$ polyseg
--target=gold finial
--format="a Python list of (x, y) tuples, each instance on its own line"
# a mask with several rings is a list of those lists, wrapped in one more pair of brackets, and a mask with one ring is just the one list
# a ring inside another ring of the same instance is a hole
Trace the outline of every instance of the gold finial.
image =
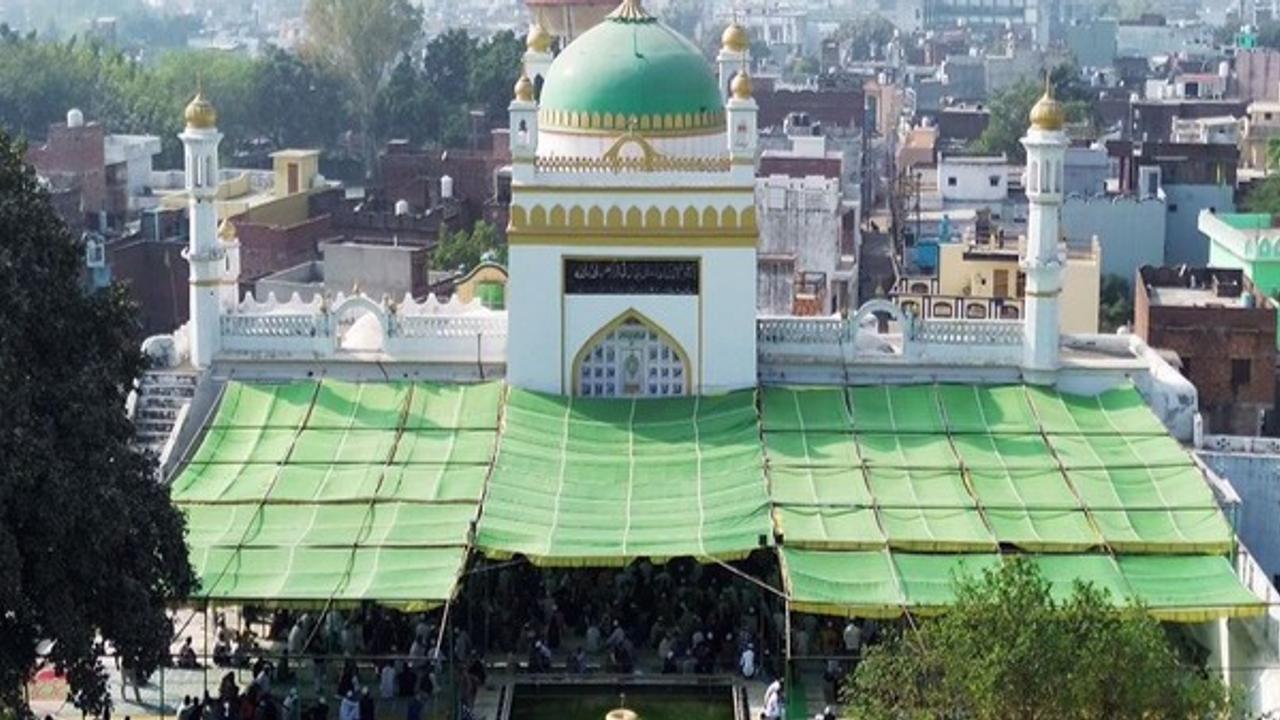
[(541, 17), (541, 10), (531, 24), (526, 37), (526, 46), (528, 50), (539, 53), (546, 53), (551, 47), (554, 41), (553, 37), (543, 24)]
[(730, 89), (734, 98), (740, 100), (747, 100), (751, 98), (753, 94), (753, 85), (745, 67), (736, 74), (731, 82)]
[(654, 20), (653, 16), (648, 13), (643, 6), (641, 0), (622, 0), (618, 7), (607, 16), (609, 19), (618, 20), (625, 22), (649, 22)]
[(523, 102), (530, 102), (534, 101), (535, 88), (533, 83), (525, 72), (522, 72), (514, 87), (514, 97), (516, 101)]
[(185, 108), (184, 117), (187, 127), (197, 129), (211, 129), (216, 127), (217, 117), (216, 107), (204, 97), (202, 74), (197, 74), (197, 94)]
[(750, 48), (750, 38), (748, 32), (739, 22), (735, 12), (733, 20), (724, 30), (722, 36), (722, 45), (723, 49), (734, 52), (747, 52)]
[(1030, 121), (1033, 128), (1048, 131), (1058, 131), (1064, 127), (1066, 119), (1065, 107), (1053, 95), (1053, 88), (1049, 73), (1045, 73), (1045, 91), (1043, 95), (1033, 107), (1030, 113)]

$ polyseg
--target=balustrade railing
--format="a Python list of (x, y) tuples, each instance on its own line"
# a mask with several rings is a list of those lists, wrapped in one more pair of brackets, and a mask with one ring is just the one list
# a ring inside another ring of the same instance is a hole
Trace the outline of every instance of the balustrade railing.
[(403, 317), (393, 316), (391, 326), (391, 336), (408, 339), (475, 337), (481, 335), (492, 337), (505, 337), (507, 333), (506, 317), (459, 317), (413, 316)]
[(598, 173), (649, 172), (690, 172), (719, 173), (728, 172), (731, 168), (731, 159), (727, 157), (677, 157), (656, 155), (633, 157), (602, 157), (598, 158), (557, 156), (541, 157), (536, 160), (535, 168), (541, 172)]
[(913, 324), (911, 335), (913, 341), (926, 344), (945, 345), (1003, 346), (1020, 346), (1024, 341), (1024, 326), (1022, 321), (938, 320), (919, 320)]
[(224, 336), (258, 338), (306, 338), (329, 336), (329, 325), (325, 315), (299, 314), (236, 314), (221, 316), (221, 331)]
[(852, 326), (848, 321), (837, 318), (767, 318), (758, 320), (758, 341), (763, 344), (774, 344), (834, 346), (849, 342), (852, 336)]

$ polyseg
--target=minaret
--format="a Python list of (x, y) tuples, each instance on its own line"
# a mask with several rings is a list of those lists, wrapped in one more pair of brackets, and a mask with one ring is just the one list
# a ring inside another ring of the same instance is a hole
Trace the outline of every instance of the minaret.
[(1025, 255), (1020, 264), (1026, 276), (1025, 311), (1025, 338), (1023, 362), (1024, 373), (1030, 382), (1047, 384), (1053, 382), (1053, 375), (1059, 366), (1060, 340), (1060, 298), (1062, 289), (1064, 259), (1059, 247), (1065, 152), (1070, 143), (1064, 131), (1065, 115), (1064, 106), (1053, 97), (1051, 85), (1046, 77), (1046, 92), (1030, 112), (1031, 126), (1022, 141), (1027, 154), (1026, 189), (1029, 205)]
[(745, 68), (736, 74), (730, 84), (730, 96), (726, 104), (728, 148), (731, 159), (731, 173), (742, 176), (741, 180), (747, 184), (754, 184), (756, 154), (758, 146), (758, 106), (753, 97), (753, 85), (750, 77)]
[(739, 71), (747, 68), (750, 60), (750, 38), (746, 29), (736, 19), (724, 29), (722, 36), (722, 47), (717, 56), (718, 74), (720, 88), (722, 97), (728, 102), (731, 91), (730, 84)]
[(189, 245), (183, 254), (189, 265), (189, 332), (191, 361), (196, 368), (208, 368), (217, 352), (220, 336), (220, 312), (222, 289), (227, 271), (226, 251), (219, 237), (215, 199), (218, 183), (218, 146), (223, 136), (216, 129), (217, 111), (200, 91), (185, 109), (185, 129), (179, 136), (185, 147), (185, 186), (189, 196)]
[(522, 74), (514, 87), (514, 97), (509, 106), (509, 135), (512, 160), (512, 179), (516, 182), (532, 181), (538, 141), (538, 104), (535, 98), (535, 86), (527, 74)]
[(554, 39), (543, 23), (540, 9), (526, 34), (526, 52), (524, 56), (524, 73), (533, 82), (535, 90), (535, 98), (540, 92), (542, 83), (545, 79), (554, 57), (551, 51)]

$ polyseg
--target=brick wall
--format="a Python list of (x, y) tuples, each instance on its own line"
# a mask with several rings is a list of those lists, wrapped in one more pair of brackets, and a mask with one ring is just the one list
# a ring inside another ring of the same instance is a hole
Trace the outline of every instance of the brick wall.
[[(1154, 305), (1149, 297), (1148, 286), (1186, 286), (1171, 279), (1178, 273), (1174, 268), (1146, 268), (1138, 272), (1135, 295), (1135, 333), (1153, 347), (1175, 351), (1183, 362), (1183, 374), (1197, 387), (1201, 411), (1210, 433), (1252, 435), (1257, 433), (1261, 412), (1273, 408), (1275, 395), (1276, 311), (1262, 296), (1254, 294), (1259, 307), (1247, 309), (1237, 305), (1238, 297), (1222, 298), (1233, 307), (1197, 307), (1177, 305)], [(1235, 376), (1239, 364), (1248, 362), (1248, 378), (1246, 382)], [(1199, 269), (1192, 272), (1221, 273), (1228, 271)]]
[(241, 246), (241, 284), (249, 284), (266, 275), (309, 261), (319, 259), (318, 242), (334, 235), (330, 216), (324, 215), (287, 227), (282, 227), (245, 223), (234, 223)]

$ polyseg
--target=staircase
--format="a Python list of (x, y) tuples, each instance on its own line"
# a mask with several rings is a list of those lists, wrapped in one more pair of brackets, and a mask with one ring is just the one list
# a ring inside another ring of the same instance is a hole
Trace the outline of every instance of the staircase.
[(195, 393), (198, 381), (196, 373), (171, 370), (151, 370), (144, 374), (138, 389), (133, 416), (136, 434), (135, 441), (137, 446), (160, 456), (173, 430), (180, 411), (190, 403)]

